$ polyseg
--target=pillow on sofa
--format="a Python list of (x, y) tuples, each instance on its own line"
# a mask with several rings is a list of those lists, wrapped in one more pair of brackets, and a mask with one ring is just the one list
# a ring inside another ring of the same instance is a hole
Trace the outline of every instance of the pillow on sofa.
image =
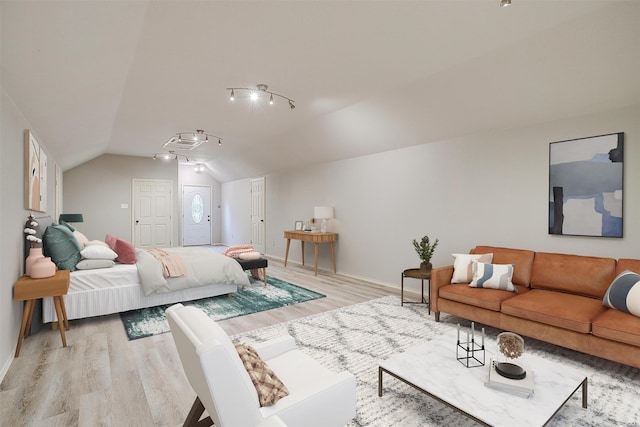
[(615, 309), (632, 314), (636, 316), (640, 317), (640, 274), (627, 270), (619, 274), (613, 281), (606, 292), (603, 299), (603, 305)]
[(286, 387), (271, 369), (259, 356), (254, 348), (245, 344), (235, 344), (236, 349), (250, 378), (256, 389), (261, 407), (274, 405), (281, 398), (286, 396), (290, 393)]
[(517, 292), (517, 290), (512, 282), (513, 271), (514, 267), (512, 264), (491, 264), (475, 261), (472, 262), (473, 277), (469, 286), (472, 287), (497, 289)]
[(74, 271), (76, 264), (80, 261), (81, 257), (80, 253), (81, 249), (79, 242), (69, 229), (69, 228), (63, 225), (50, 225), (46, 230), (43, 237), (43, 243), (45, 256), (51, 257), (51, 259), (60, 270), (67, 270)]
[(110, 248), (113, 250), (114, 250), (116, 241), (117, 239), (116, 237), (110, 234), (107, 234), (105, 237), (105, 242), (108, 246)]
[(493, 259), (493, 253), (488, 253), (486, 254), (451, 254), (455, 258), (454, 263), (454, 272), (452, 278), (451, 283), (469, 283), (472, 279), (473, 274), (472, 269), (472, 262), (474, 260), (487, 263), (491, 263)]
[(88, 259), (101, 259), (114, 260), (118, 255), (114, 251), (107, 247), (99, 245), (90, 245), (81, 250), (81, 254), (83, 258)]

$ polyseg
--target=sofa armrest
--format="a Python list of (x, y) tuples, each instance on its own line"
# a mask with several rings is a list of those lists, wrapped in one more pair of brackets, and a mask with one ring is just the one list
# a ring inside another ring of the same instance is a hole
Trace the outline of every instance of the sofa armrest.
[(259, 343), (251, 344), (258, 354), (263, 360), (268, 360), (295, 349), (296, 345), (294, 338), (289, 335), (285, 335)]
[(446, 285), (450, 284), (453, 274), (454, 268), (453, 265), (442, 267), (432, 269), (431, 278), (431, 284), (430, 299), (431, 309), (436, 315), (436, 321), (440, 320), (439, 319), (438, 299), (439, 293), (439, 288)]

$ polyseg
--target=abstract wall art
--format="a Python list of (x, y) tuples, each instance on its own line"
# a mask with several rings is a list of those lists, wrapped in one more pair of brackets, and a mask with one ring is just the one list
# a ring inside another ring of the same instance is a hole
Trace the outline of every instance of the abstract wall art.
[(25, 209), (35, 211), (46, 212), (47, 208), (47, 156), (31, 131), (25, 129)]
[(549, 150), (549, 204), (548, 208), (549, 234), (563, 235), (623, 238), (623, 186), (624, 132), (550, 143)]

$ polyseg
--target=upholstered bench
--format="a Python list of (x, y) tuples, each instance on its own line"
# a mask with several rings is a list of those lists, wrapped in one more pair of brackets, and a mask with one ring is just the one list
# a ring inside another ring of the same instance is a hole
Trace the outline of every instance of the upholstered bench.
[(239, 258), (235, 258), (236, 260), (241, 266), (245, 270), (257, 269), (261, 269), (264, 277), (264, 285), (267, 286), (267, 280), (266, 269), (268, 266), (268, 260), (265, 258), (252, 259), (248, 260), (243, 260)]

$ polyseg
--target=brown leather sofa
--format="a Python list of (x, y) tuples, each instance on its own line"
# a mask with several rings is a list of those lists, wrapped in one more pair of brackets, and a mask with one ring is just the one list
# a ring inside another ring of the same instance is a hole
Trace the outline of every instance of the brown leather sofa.
[(436, 321), (440, 321), (440, 312), (447, 313), (480, 323), (635, 367), (640, 369), (640, 317), (603, 306), (602, 299), (613, 279), (622, 271), (630, 270), (640, 274), (640, 259), (621, 259), (538, 252), (526, 250), (485, 246), (477, 246), (469, 252), (475, 254), (493, 253), (493, 264), (514, 264), (512, 281), (518, 293), (497, 289), (473, 288), (464, 283), (452, 284), (453, 265), (433, 269), (430, 298)]

